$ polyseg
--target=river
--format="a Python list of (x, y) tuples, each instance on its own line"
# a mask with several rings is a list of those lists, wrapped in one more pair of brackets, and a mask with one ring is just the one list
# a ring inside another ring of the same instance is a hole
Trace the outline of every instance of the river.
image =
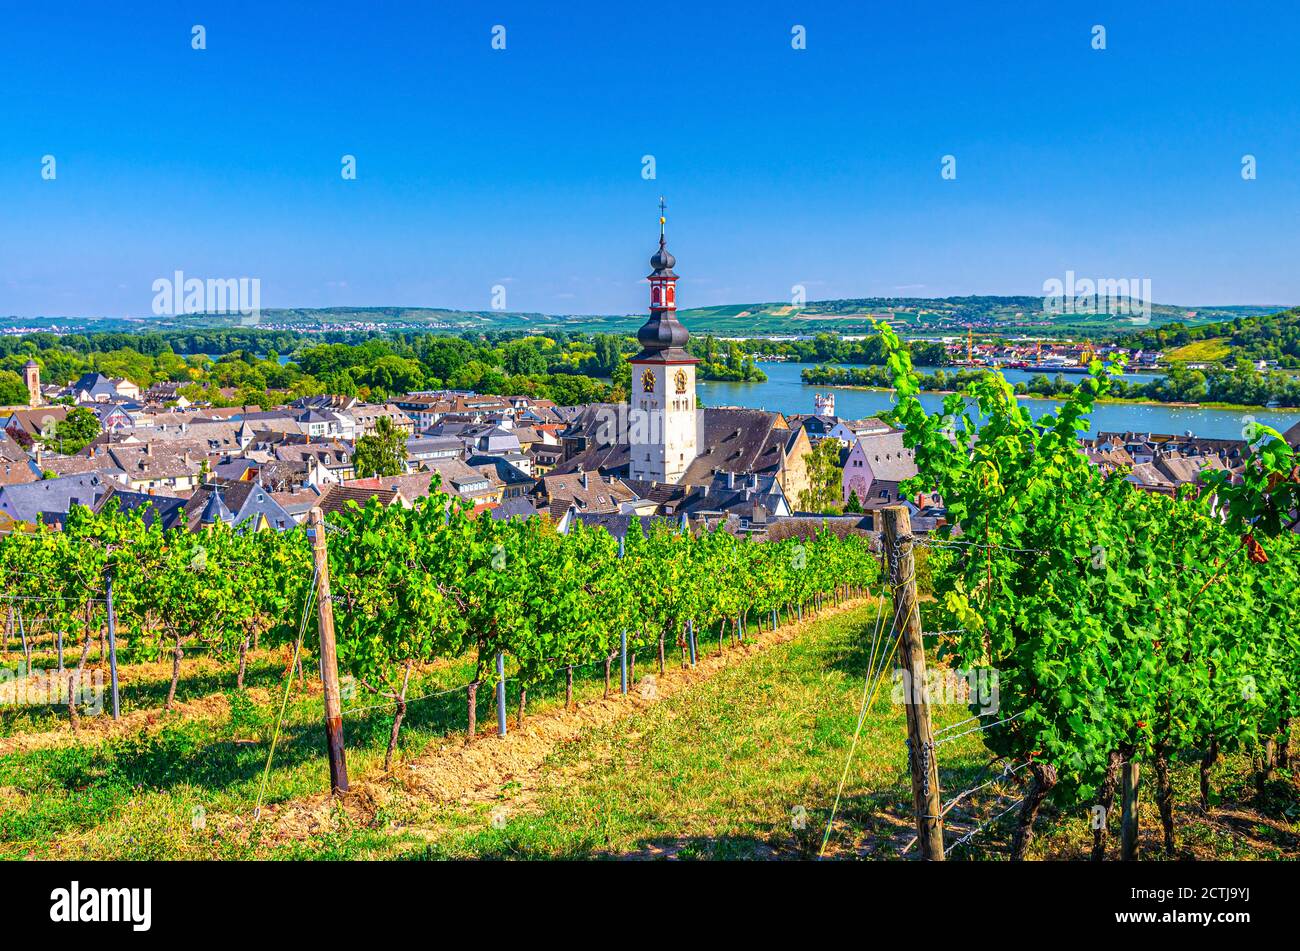
[[(778, 411), (784, 413), (812, 413), (814, 393), (835, 394), (837, 417), (854, 419), (872, 416), (892, 407), (894, 394), (887, 392), (805, 385), (799, 377), (806, 364), (765, 362), (759, 365), (769, 378), (764, 383), (745, 383), (702, 381), (698, 384), (700, 397), (706, 407), (737, 406)], [(1259, 409), (1246, 411), (1137, 404), (1098, 404), (1095, 408), (1092, 431), (1132, 431), (1180, 434), (1187, 432), (1206, 438), (1241, 439), (1247, 415), (1282, 432), (1300, 420), (1300, 410), (1275, 410)], [(1059, 400), (1025, 399), (1023, 403), (1035, 418), (1059, 408)], [(932, 411), (941, 408), (943, 397), (938, 394), (923, 394), (921, 400), (926, 409)], [(1005, 375), (1011, 383), (1026, 381), (1035, 374), (1020, 370), (1005, 370)], [(1126, 379), (1150, 381), (1154, 376), (1128, 374)], [(934, 372), (929, 368), (918, 368), (925, 372)]]

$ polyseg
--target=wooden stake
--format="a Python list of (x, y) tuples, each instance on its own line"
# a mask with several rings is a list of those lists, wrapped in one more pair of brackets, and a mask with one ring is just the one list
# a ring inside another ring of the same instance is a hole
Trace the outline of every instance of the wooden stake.
[(507, 734), (507, 720), (505, 674), (505, 662), (504, 653), (498, 652), (496, 656), (496, 670), (497, 674), (496, 693), (498, 725), (498, 735), (504, 738)]
[(344, 747), (334, 623), (330, 585), (326, 533), (322, 510), (315, 506), (309, 512), (309, 522), (313, 535), (313, 554), (317, 577), (317, 596), (320, 650), (320, 670), (323, 686), (326, 736), (331, 778), (331, 794), (346, 792), (349, 788)]
[(1138, 801), (1140, 774), (1138, 762), (1130, 756), (1122, 768), (1121, 860), (1129, 861), (1137, 859), (1138, 831)]
[(900, 631), (901, 643), (900, 659), (904, 672), (905, 701), (916, 826), (921, 855), (924, 860), (943, 861), (944, 855), (940, 792), (926, 687), (926, 666), (916, 586), (910, 516), (904, 507), (891, 507), (880, 510), (883, 522), (883, 539), (889, 567), (889, 580), (893, 594), (894, 626)]
[[(106, 606), (107, 632), (109, 647), (110, 678), (112, 715), (114, 720), (120, 719), (119, 685), (116, 642), (116, 620), (112, 574), (110, 569), (106, 578)], [(60, 632), (59, 649), (59, 659), (60, 671), (63, 666), (62, 636)]]

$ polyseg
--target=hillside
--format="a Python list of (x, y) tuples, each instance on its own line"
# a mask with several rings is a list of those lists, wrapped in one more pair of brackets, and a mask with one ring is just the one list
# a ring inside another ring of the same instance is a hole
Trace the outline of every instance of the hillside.
[[(1044, 313), (1040, 296), (968, 296), (944, 298), (869, 298), (814, 301), (798, 307), (782, 302), (717, 305), (683, 310), (679, 315), (694, 333), (736, 337), (834, 332), (851, 335), (870, 332), (872, 319), (888, 318), (905, 335), (957, 334), (971, 326), (977, 330), (1052, 336), (1086, 333), (1092, 337), (1133, 332), (1135, 325), (1129, 318), (1104, 315)], [(644, 315), (553, 315), (534, 313), (391, 307), (337, 308), (313, 309), (263, 309), (259, 325), (264, 329), (418, 331), (632, 332), (644, 321)], [(248, 326), (248, 319), (237, 316), (193, 315), (155, 318), (0, 318), (7, 329), (48, 329), (62, 332)], [(1150, 326), (1158, 328), (1173, 324), (1188, 328), (1238, 322), (1277, 311), (1279, 307), (1257, 306), (1188, 307), (1154, 303)]]
[(1282, 368), (1300, 368), (1300, 307), (1264, 315), (1245, 315), (1226, 321), (1192, 326), (1176, 323), (1124, 336), (1121, 342), (1134, 347), (1165, 350), (1170, 359), (1196, 362), (1234, 359), (1244, 357), (1253, 361), (1263, 360), (1276, 361)]

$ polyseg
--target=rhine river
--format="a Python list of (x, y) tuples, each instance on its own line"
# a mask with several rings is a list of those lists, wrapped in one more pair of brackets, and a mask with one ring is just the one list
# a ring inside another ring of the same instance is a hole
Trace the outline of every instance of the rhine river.
[[(812, 413), (814, 393), (834, 393), (836, 415), (842, 418), (862, 418), (872, 416), (890, 408), (895, 401), (891, 392), (807, 385), (800, 381), (800, 371), (809, 364), (765, 362), (759, 365), (769, 378), (764, 383), (740, 383), (702, 380), (697, 385), (704, 405), (713, 407), (730, 406), (765, 409), (785, 413)], [(1129, 431), (1181, 434), (1188, 432), (1207, 438), (1241, 439), (1247, 415), (1282, 432), (1300, 420), (1300, 410), (1279, 410), (1257, 409), (1247, 411), (1136, 404), (1099, 404), (1094, 409), (1092, 431)], [(1023, 399), (1023, 403), (1035, 418), (1059, 408), (1059, 400)], [(941, 408), (943, 397), (938, 394), (922, 394), (921, 400), (928, 412)], [(1004, 373), (1010, 383), (1027, 381), (1034, 373), (1007, 369)], [(1150, 381), (1155, 375), (1130, 375), (1126, 379)]]

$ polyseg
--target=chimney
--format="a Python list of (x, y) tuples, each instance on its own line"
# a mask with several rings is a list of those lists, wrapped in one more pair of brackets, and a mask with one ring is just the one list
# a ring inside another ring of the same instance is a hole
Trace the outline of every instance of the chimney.
[(150, 442), (146, 442), (143, 447), (143, 451), (146, 456), (153, 456), (153, 444)]
[(735, 473), (731, 471), (727, 471), (727, 487), (730, 491), (735, 489)]
[(583, 471), (580, 476), (581, 485), (584, 490), (589, 487), (589, 482), (587, 473)]
[(755, 472), (750, 472), (749, 478), (750, 488), (756, 490), (758, 489), (758, 474)]

